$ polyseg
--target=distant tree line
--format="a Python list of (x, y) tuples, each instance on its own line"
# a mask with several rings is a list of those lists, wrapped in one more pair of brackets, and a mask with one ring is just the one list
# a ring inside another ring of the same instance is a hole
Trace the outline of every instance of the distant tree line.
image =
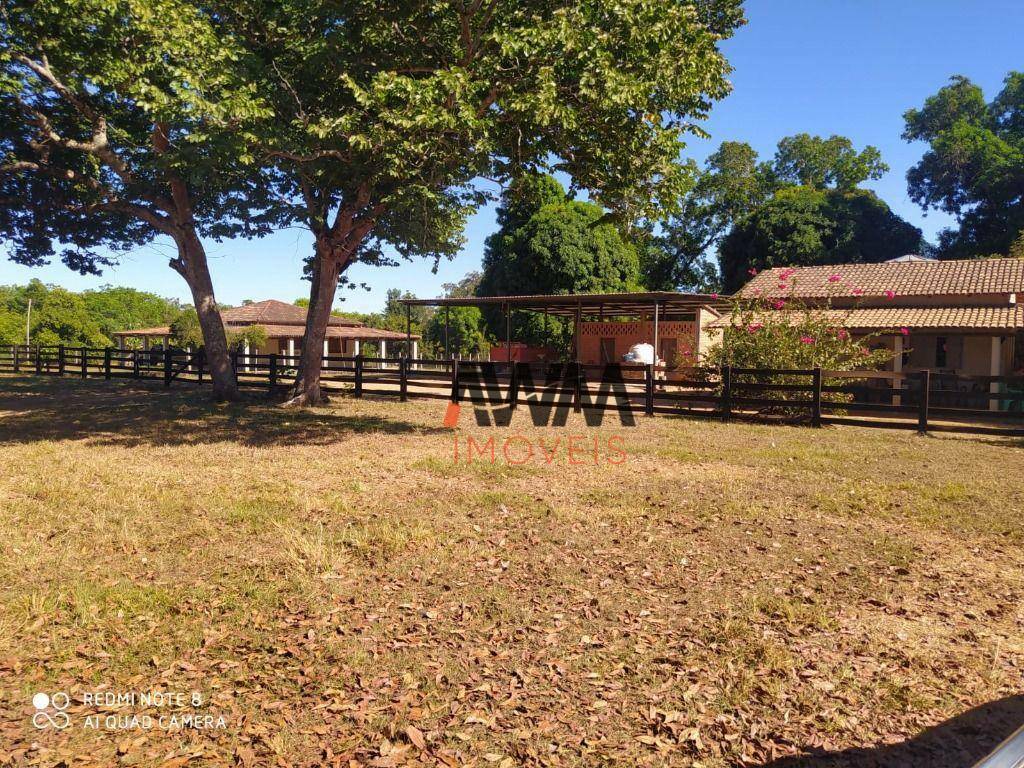
[(188, 310), (178, 302), (149, 293), (128, 288), (109, 286), (77, 293), (33, 279), (29, 284), (22, 286), (12, 285), (0, 286), (0, 344), (24, 344), (26, 340), (26, 323), (28, 323), (28, 339), (30, 344), (105, 347), (114, 344), (114, 332), (119, 330), (166, 325), (172, 323)]

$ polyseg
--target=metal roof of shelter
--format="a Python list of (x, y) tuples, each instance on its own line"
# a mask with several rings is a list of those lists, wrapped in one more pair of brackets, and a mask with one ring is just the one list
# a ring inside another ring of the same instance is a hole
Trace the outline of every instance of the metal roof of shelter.
[(728, 308), (728, 298), (714, 294), (691, 294), (668, 291), (650, 292), (586, 294), (491, 296), (483, 297), (442, 297), (430, 299), (402, 299), (407, 306), (434, 306), (441, 307), (464, 306), (495, 306), (517, 310), (544, 312), (550, 315), (572, 317), (579, 311), (581, 315), (602, 315), (612, 317), (622, 315), (640, 315), (652, 312), (656, 304), (661, 315), (691, 312), (701, 308), (707, 308), (720, 313)]

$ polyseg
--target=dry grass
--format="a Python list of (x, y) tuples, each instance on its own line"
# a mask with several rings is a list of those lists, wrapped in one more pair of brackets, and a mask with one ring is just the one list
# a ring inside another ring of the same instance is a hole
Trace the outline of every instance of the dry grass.
[[(0, 764), (63, 765), (744, 765), (966, 765), (1024, 718), (1019, 688), (1024, 659), (1023, 444), (1011, 441), (922, 437), (898, 432), (748, 426), (658, 418), (592, 429), (572, 417), (565, 429), (533, 428), (524, 409), (509, 429), (481, 428), (465, 412), (458, 433), (439, 428), (445, 404), (338, 400), (332, 408), (297, 414), (260, 402), (218, 408), (198, 393), (111, 383), (2, 377), (0, 386)], [(88, 730), (85, 716), (111, 713), (81, 702), (83, 693), (96, 690), (200, 692), (204, 711), (226, 718), (220, 730)], [(513, 434), (559, 448), (549, 464), (539, 455), (523, 466), (453, 459), (455, 442)], [(39, 689), (71, 692), (73, 727), (59, 733), (33, 729), (31, 695)], [(620, 435), (627, 461), (571, 464), (563, 446), (571, 433), (606, 441)]]

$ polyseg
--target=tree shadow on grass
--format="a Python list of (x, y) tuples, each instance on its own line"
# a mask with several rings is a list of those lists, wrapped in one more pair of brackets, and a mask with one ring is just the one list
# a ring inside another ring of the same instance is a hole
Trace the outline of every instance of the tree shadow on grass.
[(353, 434), (433, 434), (446, 430), (393, 418), (340, 414), (326, 409), (306, 410), (283, 409), (262, 395), (248, 395), (238, 403), (216, 404), (210, 398), (209, 390), (183, 385), (167, 390), (160, 382), (89, 380), (7, 376), (0, 378), (0, 444), (27, 443), (37, 441), (87, 439), (99, 444), (122, 445), (179, 445), (229, 442), (252, 446), (330, 444)]
[(987, 755), (1024, 723), (1024, 695), (1015, 695), (979, 706), (927, 730), (912, 739), (896, 744), (831, 752), (816, 751), (803, 756), (782, 758), (765, 764), (764, 768), (968, 768)]

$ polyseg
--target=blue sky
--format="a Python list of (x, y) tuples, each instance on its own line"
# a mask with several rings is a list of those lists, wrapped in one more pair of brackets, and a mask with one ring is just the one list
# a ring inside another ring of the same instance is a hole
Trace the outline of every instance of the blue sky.
[[(779, 138), (799, 132), (848, 135), (857, 146), (876, 144), (892, 171), (870, 186), (899, 214), (921, 228), (930, 239), (951, 220), (936, 211), (926, 216), (907, 197), (904, 176), (924, 149), (901, 141), (903, 111), (920, 104), (955, 74), (965, 74), (994, 96), (1008, 70), (1024, 68), (1020, 38), (1024, 29), (1024, 3), (1019, 0), (751, 0), (746, 4), (749, 23), (723, 46), (734, 69), (732, 95), (717, 105), (705, 126), (712, 138), (692, 142), (686, 154), (700, 161), (723, 140), (746, 140), (765, 157), (770, 157)], [(245, 299), (276, 298), (289, 301), (308, 294), (308, 284), (301, 279), (301, 260), (310, 250), (310, 236), (295, 228), (258, 240), (207, 244), (218, 300), (235, 305)], [(435, 275), (428, 263), (404, 263), (396, 268), (355, 267), (349, 274), (355, 282), (367, 282), (372, 290), (340, 291), (345, 310), (371, 311), (381, 309), (387, 288), (398, 287), (421, 296), (438, 295), (444, 282), (452, 282), (479, 266), (485, 237), (495, 228), (493, 208), (486, 208), (469, 220), (465, 249), (453, 260), (442, 263)], [(171, 248), (158, 242), (124, 256), (119, 266), (98, 277), (80, 277), (59, 263), (33, 270), (0, 260), (0, 284), (25, 282), (34, 277), (76, 290), (110, 284), (131, 286), (188, 301), (187, 285), (166, 266)]]

